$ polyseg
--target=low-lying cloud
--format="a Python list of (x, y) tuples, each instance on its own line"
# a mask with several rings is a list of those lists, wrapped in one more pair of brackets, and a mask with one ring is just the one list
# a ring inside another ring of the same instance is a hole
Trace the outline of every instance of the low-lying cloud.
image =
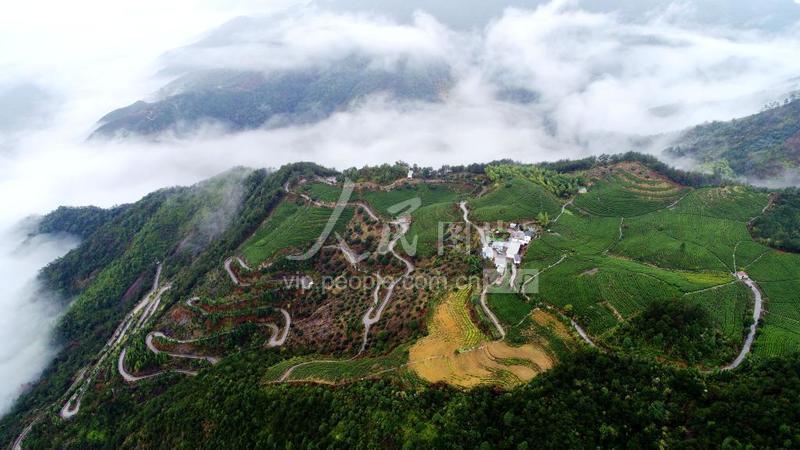
[(36, 279), (39, 269), (50, 261), (64, 254), (77, 244), (77, 240), (69, 236), (42, 235), (27, 240), (25, 229), (4, 230), (0, 236), (0, 284), (4, 287), (0, 299), (0, 380), (0, 414), (7, 412), (19, 394), (28, 389), (31, 382), (36, 379), (52, 358), (57, 349), (49, 332), (64, 308), (64, 302), (43, 288)]

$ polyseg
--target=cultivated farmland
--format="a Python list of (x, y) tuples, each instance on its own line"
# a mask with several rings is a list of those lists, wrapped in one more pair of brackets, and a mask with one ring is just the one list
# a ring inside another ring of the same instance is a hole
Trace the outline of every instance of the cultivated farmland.
[[(283, 201), (272, 214), (242, 246), (242, 253), (250, 264), (258, 265), (275, 255), (280, 250), (288, 248), (299, 248), (304, 250), (311, 246), (322, 233), (332, 214), (332, 209), (298, 204), (288, 201)], [(337, 221), (334, 230), (342, 231), (353, 215), (353, 208), (345, 208)]]
[(469, 202), (472, 219), (478, 222), (487, 222), (499, 220), (507, 221), (532, 220), (541, 212), (547, 212), (552, 218), (558, 214), (561, 206), (559, 200), (542, 186), (526, 179), (517, 178), (499, 183), (488, 194)]
[(416, 342), (409, 351), (409, 368), (421, 378), (430, 382), (445, 382), (452, 385), (466, 388), (487, 384), (494, 384), (509, 387), (531, 379), (542, 371), (550, 368), (555, 361), (545, 348), (536, 344), (526, 344), (518, 347), (514, 347), (502, 341), (489, 341), (471, 320), (468, 309), (470, 289), (466, 289), (449, 294), (437, 305), (429, 322), (429, 335)]

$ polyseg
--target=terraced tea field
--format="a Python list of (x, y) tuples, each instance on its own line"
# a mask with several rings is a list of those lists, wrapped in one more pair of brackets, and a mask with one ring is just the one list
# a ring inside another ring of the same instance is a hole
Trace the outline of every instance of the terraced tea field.
[[(610, 217), (634, 217), (665, 208), (673, 204), (687, 194), (688, 190), (654, 174), (644, 176), (627, 170), (615, 168), (609, 173), (595, 180), (593, 185), (586, 194), (578, 196), (575, 202), (576, 206), (594, 215)], [(645, 171), (637, 166), (636, 171)]]
[(734, 249), (737, 249), (737, 265), (746, 265), (763, 251), (763, 247), (753, 242), (748, 233), (745, 223), (726, 219), (667, 211), (654, 213), (625, 220), (624, 238), (610, 250), (614, 253), (637, 259), (663, 267), (692, 270), (719, 270), (734, 271), (733, 262)]
[(479, 222), (488, 222), (500, 220), (507, 221), (532, 220), (541, 212), (547, 212), (552, 219), (558, 214), (561, 208), (561, 204), (557, 198), (543, 187), (526, 179), (517, 178), (500, 184), (484, 196), (469, 202), (472, 220)]
[[(412, 224), (406, 238), (411, 242), (416, 237), (418, 241), (417, 253), (421, 257), (429, 257), (434, 255), (437, 251), (439, 223), (455, 222), (460, 220), (460, 214), (457, 207), (457, 202), (463, 195), (463, 186), (440, 184), (417, 183), (400, 186), (390, 190), (360, 190), (353, 192), (350, 201), (366, 201), (379, 214), (387, 218), (391, 217), (390, 208), (413, 199), (419, 199), (416, 209), (411, 212)], [(341, 193), (341, 188), (322, 183), (309, 183), (302, 186), (300, 190), (311, 198), (325, 202), (334, 202), (338, 200)], [(400, 212), (409, 210), (408, 206)]]
[(776, 355), (785, 355), (797, 351), (800, 347), (800, 280), (771, 281), (761, 281), (759, 285), (766, 297), (767, 303), (763, 317), (763, 325), (754, 344), (754, 353), (759, 356)]
[[(312, 382), (324, 384), (333, 384), (352, 381), (369, 377), (380, 376), (384, 374), (396, 372), (404, 367), (407, 361), (407, 346), (401, 346), (386, 355), (376, 357), (355, 359), (342, 359), (338, 360), (309, 357), (293, 358), (282, 362), (268, 369), (263, 378), (265, 382), (287, 381), (294, 382)], [(294, 367), (289, 375), (285, 376), (288, 370)]]
[(320, 182), (313, 182), (304, 184), (298, 188), (298, 191), (307, 195), (313, 199), (328, 203), (338, 201), (341, 194), (342, 189), (336, 186), (335, 186)]
[(683, 298), (688, 302), (696, 303), (702, 306), (709, 312), (723, 334), (732, 342), (740, 342), (746, 330), (745, 324), (748, 317), (752, 315), (752, 293), (743, 283), (734, 282), (720, 287), (685, 294)]
[(459, 189), (455, 186), (440, 184), (432, 184), (418, 183), (398, 187), (387, 191), (378, 191), (370, 190), (360, 191), (356, 194), (357, 198), (367, 202), (379, 213), (390, 217), (389, 208), (412, 199), (420, 199), (419, 206), (424, 207), (442, 203), (451, 204), (455, 204), (462, 195)]
[(715, 188), (705, 188), (694, 190), (682, 200), (673, 210), (678, 213), (699, 215), (705, 217), (712, 217), (742, 222), (746, 222), (761, 213), (768, 200), (768, 194), (763, 192), (757, 192), (742, 186), (730, 186)]
[[(272, 214), (242, 246), (242, 253), (251, 265), (256, 266), (272, 257), (280, 250), (287, 248), (299, 248), (304, 250), (311, 246), (322, 233), (332, 214), (332, 209), (297, 204), (289, 201), (284, 201), (278, 205)], [(353, 208), (345, 208), (335, 225), (334, 231), (342, 231), (353, 215)]]
[(439, 203), (425, 206), (424, 206), (412, 213), (412, 224), (406, 236), (408, 240), (418, 239), (417, 246), (417, 255), (423, 258), (432, 256), (437, 253), (438, 248), (439, 228), (440, 223), (458, 222), (461, 218), (456, 203)]

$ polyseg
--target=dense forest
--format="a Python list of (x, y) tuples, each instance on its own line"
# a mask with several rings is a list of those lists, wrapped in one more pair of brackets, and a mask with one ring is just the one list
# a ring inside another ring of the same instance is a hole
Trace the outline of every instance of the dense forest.
[(61, 207), (43, 217), (39, 222), (36, 231), (37, 234), (51, 233), (67, 233), (75, 235), (83, 239), (86, 239), (93, 235), (99, 228), (109, 221), (124, 213), (128, 209), (129, 205), (125, 205), (107, 209), (92, 206), (80, 207)]
[(138, 390), (124, 387), (94, 399), (98, 407), (94, 415), (80, 415), (75, 422), (39, 429), (28, 441), (32, 448), (59, 448), (66, 446), (85, 448), (411, 448), (666, 448), (796, 448), (800, 443), (800, 410), (794, 400), (800, 396), (800, 357), (768, 361), (742, 371), (705, 376), (695, 371), (667, 367), (637, 359), (586, 351), (572, 355), (551, 371), (528, 384), (507, 392), (482, 387), (467, 392), (443, 386), (424, 387), (408, 381), (363, 381), (335, 388), (313, 385), (266, 385), (260, 380), (264, 369), (281, 356), (248, 351), (193, 379), (173, 378), (150, 382)]
[(545, 162), (536, 164), (540, 168), (561, 173), (565, 173), (585, 171), (595, 167), (611, 165), (621, 162), (637, 162), (683, 186), (696, 187), (718, 186), (730, 182), (725, 180), (721, 173), (704, 173), (677, 169), (663, 162), (651, 155), (632, 151), (624, 153), (609, 155), (592, 156), (578, 160), (561, 160), (553, 162)]
[(721, 333), (715, 330), (712, 318), (708, 311), (698, 304), (692, 304), (676, 300), (651, 302), (644, 311), (629, 322), (615, 336), (615, 340), (625, 350), (646, 350), (651, 349), (672, 359), (694, 365), (700, 362), (712, 359), (719, 365), (728, 355), (729, 344)]
[(756, 239), (767, 245), (780, 249), (795, 252), (800, 252), (800, 191), (796, 188), (790, 188), (776, 194), (772, 205), (764, 214), (756, 218), (750, 225), (751, 232)]

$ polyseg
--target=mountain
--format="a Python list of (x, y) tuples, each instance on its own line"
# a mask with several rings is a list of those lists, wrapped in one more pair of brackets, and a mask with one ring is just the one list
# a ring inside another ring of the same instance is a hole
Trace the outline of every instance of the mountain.
[(800, 98), (795, 98), (750, 116), (726, 122), (714, 122), (697, 126), (682, 133), (674, 144), (665, 152), (670, 156), (691, 158), (700, 163), (718, 167), (727, 163), (736, 175), (763, 178), (782, 174), (785, 169), (793, 169), (800, 166)]
[(157, 101), (150, 102), (140, 101), (109, 113), (101, 118), (92, 138), (104, 138), (133, 135), (155, 135), (169, 130), (179, 134), (192, 132), (202, 125), (212, 124), (221, 125), (232, 132), (265, 127), (270, 128), (311, 123), (324, 119), (335, 112), (349, 107), (371, 95), (382, 93), (397, 101), (437, 101), (450, 85), (452, 80), (448, 66), (434, 64), (425, 66), (401, 61), (390, 67), (375, 66), (366, 58), (352, 57), (326, 65), (266, 73), (257, 71), (203, 70), (189, 72), (163, 88)]
[(49, 369), (0, 423), (0, 438), (27, 448), (284, 448), (355, 447), (408, 448), (719, 447), (794, 447), (800, 445), (800, 413), (790, 400), (800, 395), (800, 327), (796, 319), (800, 255), (775, 250), (750, 237), (753, 222), (769, 215), (775, 198), (767, 191), (670, 168), (652, 157), (632, 153), (537, 165), (506, 161), (436, 169), (399, 164), (337, 171), (305, 162), (270, 171), (237, 168), (196, 185), (159, 190), (132, 204), (109, 210), (95, 208), (59, 209), (42, 219), (42, 232), (67, 232), (85, 227), (82, 245), (42, 270), (42, 283), (75, 299), (56, 328), (62, 350)]

